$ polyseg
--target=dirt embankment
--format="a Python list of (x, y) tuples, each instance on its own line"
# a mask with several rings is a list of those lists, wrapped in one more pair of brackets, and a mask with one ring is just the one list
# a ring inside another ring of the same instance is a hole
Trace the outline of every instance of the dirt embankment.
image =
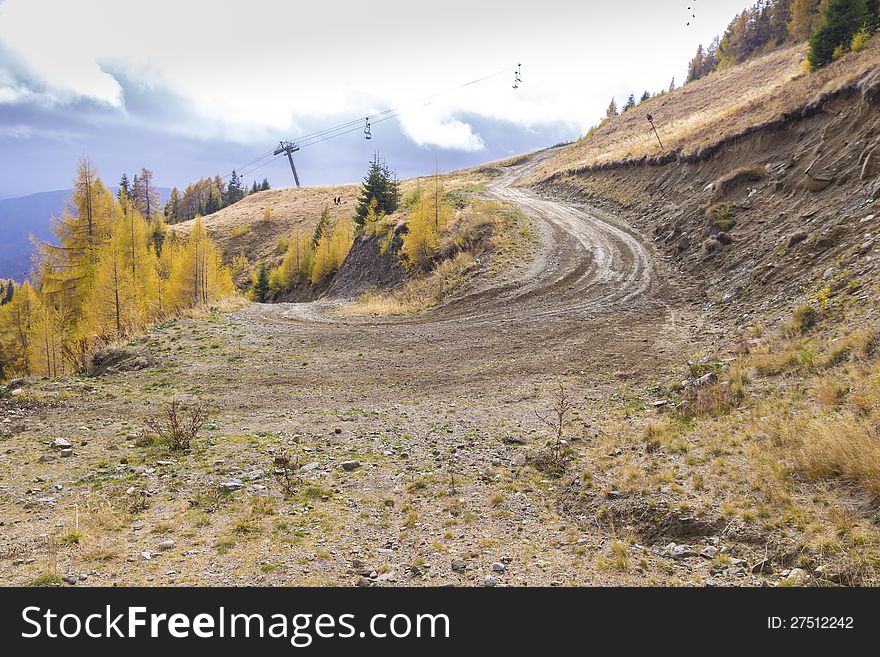
[(683, 158), (677, 154), (583, 167), (547, 175), (537, 187), (547, 194), (572, 202), (583, 202), (619, 213), (645, 235), (652, 236), (656, 248), (689, 282), (694, 299), (729, 307), (739, 314), (748, 308), (761, 313), (782, 311), (804, 286), (846, 270), (856, 276), (869, 277), (876, 274), (880, 215), (873, 205), (880, 189), (880, 73), (875, 71), (772, 122), (755, 127)]

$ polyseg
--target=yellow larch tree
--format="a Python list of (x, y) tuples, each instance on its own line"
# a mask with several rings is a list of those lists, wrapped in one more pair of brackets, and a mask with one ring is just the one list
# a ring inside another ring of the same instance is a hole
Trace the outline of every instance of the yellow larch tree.
[(439, 234), (452, 218), (453, 208), (444, 201), (445, 191), (438, 176), (433, 177), (433, 189), (426, 189), (419, 197), (412, 209), (407, 222), (407, 232), (403, 237), (401, 252), (405, 262), (408, 266), (426, 271), (437, 254)]

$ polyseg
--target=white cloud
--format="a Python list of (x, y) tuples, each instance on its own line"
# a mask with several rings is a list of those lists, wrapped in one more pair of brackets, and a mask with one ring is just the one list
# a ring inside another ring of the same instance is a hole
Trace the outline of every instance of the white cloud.
[[(687, 4), (680, 0), (610, 3), (545, 0), (541, 2), (447, 0), (436, 12), (419, 3), (389, 0), (360, 4), (330, 0), (315, 4), (257, 0), (231, 5), (210, 0), (153, 0), (148, 3), (121, 3), (110, 0), (6, 0), (0, 4), (0, 41), (39, 83), (28, 99), (58, 104), (87, 99), (118, 111), (122, 118), (149, 124), (151, 118), (128, 115), (122, 84), (110, 72), (119, 72), (145, 90), (167, 90), (170, 96), (182, 98), (188, 115), (177, 122), (162, 119), (158, 127), (168, 132), (245, 142), (270, 135), (295, 137), (304, 125), (317, 125), (340, 116), (360, 116), (427, 96), (507, 66), (509, 73), (442, 96), (442, 102), (408, 111), (400, 120), (407, 135), (418, 144), (474, 151), (483, 147), (481, 137), (459, 117), (468, 114), (509, 121), (524, 128), (556, 122), (582, 132), (598, 120), (611, 97), (665, 88), (673, 74), (680, 78), (697, 42), (707, 43), (748, 0), (722, 0), (700, 7), (693, 27), (687, 27)], [(26, 91), (0, 80), (0, 103), (28, 100)], [(512, 66), (523, 61), (523, 85), (511, 90)]]

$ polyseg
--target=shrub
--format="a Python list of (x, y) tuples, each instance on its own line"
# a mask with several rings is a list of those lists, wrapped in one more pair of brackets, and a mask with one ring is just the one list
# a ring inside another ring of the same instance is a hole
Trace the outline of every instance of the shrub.
[(788, 324), (788, 329), (791, 334), (798, 335), (803, 334), (817, 323), (819, 315), (815, 308), (806, 304), (802, 304), (795, 309)]
[(865, 48), (871, 38), (871, 33), (864, 25), (853, 37), (850, 46), (850, 50), (853, 52), (859, 52)]
[(167, 406), (163, 415), (157, 418), (150, 419), (146, 423), (147, 428), (154, 433), (173, 451), (184, 451), (190, 449), (193, 441), (196, 437), (207, 419), (208, 414), (206, 409), (201, 402), (192, 405), (187, 412), (183, 410), (178, 400), (174, 397)]
[(233, 239), (249, 234), (251, 231), (251, 227), (248, 225), (241, 226), (237, 226), (232, 229), (230, 233), (230, 238)]

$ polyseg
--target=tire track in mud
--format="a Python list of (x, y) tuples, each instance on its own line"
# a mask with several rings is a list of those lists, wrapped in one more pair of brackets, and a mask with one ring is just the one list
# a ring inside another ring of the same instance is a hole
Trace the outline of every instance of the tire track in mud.
[(273, 319), (321, 324), (363, 324), (380, 325), (465, 323), (476, 326), (545, 319), (554, 316), (584, 319), (614, 312), (625, 313), (643, 308), (658, 286), (653, 259), (649, 248), (635, 234), (590, 210), (543, 198), (530, 190), (514, 186), (555, 153), (553, 148), (529, 158), (525, 163), (509, 166), (503, 176), (487, 186), (486, 196), (515, 206), (535, 222), (541, 241), (540, 251), (522, 274), (512, 282), (479, 288), (419, 316), (364, 318), (343, 318), (333, 315), (341, 301), (326, 300), (302, 303), (281, 303), (268, 306), (252, 306), (250, 311), (269, 321)]

